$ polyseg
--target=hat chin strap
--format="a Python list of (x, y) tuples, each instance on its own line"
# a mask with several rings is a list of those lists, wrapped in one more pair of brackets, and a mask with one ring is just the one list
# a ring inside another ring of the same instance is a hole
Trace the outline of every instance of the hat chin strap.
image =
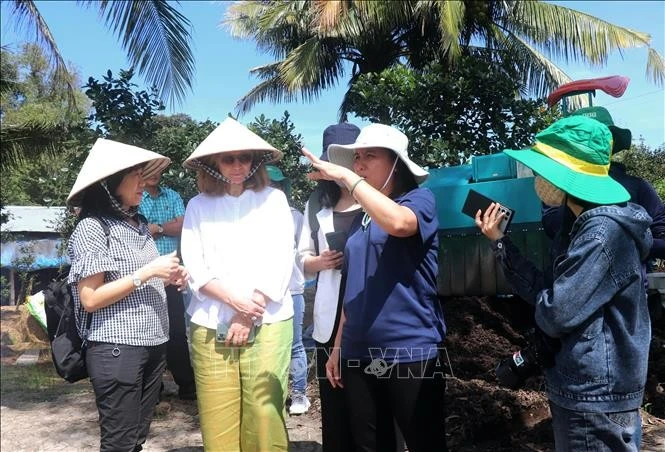
[(386, 187), (393, 176), (396, 165), (399, 158), (399, 157), (396, 156), (392, 167), (388, 176), (386, 180), (379, 190), (381, 192)]
[(135, 217), (138, 212), (138, 206), (131, 206), (127, 209), (123, 208), (121, 203), (117, 199), (114, 195), (111, 194), (107, 186), (106, 180), (99, 183), (107, 194), (111, 203), (111, 207), (123, 217), (131, 219)]
[[(191, 164), (195, 167), (202, 170), (215, 179), (220, 180), (231, 185), (231, 181), (225, 176), (221, 173), (215, 169), (196, 159), (192, 160)], [(272, 154), (270, 152), (266, 152), (259, 162), (254, 165), (246, 177), (244, 178), (243, 183), (253, 176), (262, 164), (266, 163), (272, 158)]]

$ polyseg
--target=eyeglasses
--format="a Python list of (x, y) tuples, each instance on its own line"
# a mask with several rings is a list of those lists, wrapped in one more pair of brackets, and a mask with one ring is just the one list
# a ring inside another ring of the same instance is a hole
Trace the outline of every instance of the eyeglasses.
[(233, 165), (237, 160), (241, 164), (245, 165), (249, 163), (253, 160), (253, 155), (250, 153), (242, 153), (244, 154), (232, 155), (224, 155), (220, 157), (221, 163), (228, 166)]

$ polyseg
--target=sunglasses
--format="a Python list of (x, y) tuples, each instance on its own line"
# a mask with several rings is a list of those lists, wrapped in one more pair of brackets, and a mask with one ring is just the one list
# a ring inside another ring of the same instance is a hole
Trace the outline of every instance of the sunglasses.
[(221, 163), (228, 166), (233, 165), (237, 160), (241, 164), (245, 165), (249, 163), (253, 160), (253, 156), (250, 152), (237, 155), (224, 155), (220, 157)]

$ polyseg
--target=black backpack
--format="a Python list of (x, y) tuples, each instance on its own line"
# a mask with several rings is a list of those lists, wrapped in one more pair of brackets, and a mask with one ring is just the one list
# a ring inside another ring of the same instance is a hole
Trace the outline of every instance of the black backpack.
[[(58, 374), (67, 381), (72, 383), (88, 377), (85, 360), (86, 340), (81, 338), (77, 328), (75, 316), (75, 306), (70, 286), (67, 281), (67, 275), (50, 283), (44, 290), (44, 306), (47, 322), (47, 330), (51, 348), (52, 361)], [(97, 218), (105, 233), (108, 247), (110, 232), (108, 225), (102, 219)], [(86, 336), (92, 319), (92, 314), (87, 314), (84, 329)]]

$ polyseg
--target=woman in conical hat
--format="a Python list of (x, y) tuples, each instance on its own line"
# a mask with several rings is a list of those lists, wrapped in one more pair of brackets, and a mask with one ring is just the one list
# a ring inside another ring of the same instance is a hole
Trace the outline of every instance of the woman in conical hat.
[(288, 438), (284, 419), (292, 336), (293, 303), (288, 288), (294, 256), (294, 228), (289, 206), (283, 192), (270, 187), (265, 164), (281, 157), (280, 152), (234, 119), (226, 118), (195, 150), (184, 162), (185, 167), (196, 170), (200, 193), (189, 202), (186, 209), (181, 240), (182, 257), (192, 277), (193, 296), (187, 312), (191, 315), (192, 362), (195, 374), (200, 421), (205, 450), (287, 450)]
[(160, 257), (147, 225), (137, 213), (144, 186), (143, 178), (161, 170), (169, 164), (169, 159), (153, 152), (109, 140), (99, 139), (92, 148), (67, 199), (69, 205), (80, 208), (79, 220), (67, 246), (71, 267), (68, 278), (76, 307), (78, 331), (87, 342), (86, 365), (95, 394), (100, 418), (101, 450), (139, 450), (146, 439), (154, 408), (158, 401), (169, 331), (164, 285), (170, 283), (182, 285), (188, 276), (175, 254)]
[[(541, 200), (548, 205), (566, 206), (574, 219), (562, 232), (551, 274), (545, 274), (522, 256), (519, 250), (498, 227), (503, 217), (496, 204), (476, 215), (476, 224), (491, 241), (495, 255), (515, 293), (535, 307), (535, 321), (540, 331), (553, 339), (538, 342), (551, 344), (538, 350), (545, 378), (557, 451), (588, 450), (639, 451), (641, 431), (640, 411), (646, 379), (650, 337), (650, 322), (641, 263), (648, 255), (652, 242), (651, 219), (642, 207), (628, 202), (630, 195), (623, 186), (609, 176), (612, 135), (607, 126), (596, 120), (583, 116), (569, 116), (554, 123), (536, 135), (534, 146), (524, 150), (507, 150), (503, 151), (537, 173), (534, 187)], [(514, 358), (514, 364), (521, 370), (531, 363)]]

